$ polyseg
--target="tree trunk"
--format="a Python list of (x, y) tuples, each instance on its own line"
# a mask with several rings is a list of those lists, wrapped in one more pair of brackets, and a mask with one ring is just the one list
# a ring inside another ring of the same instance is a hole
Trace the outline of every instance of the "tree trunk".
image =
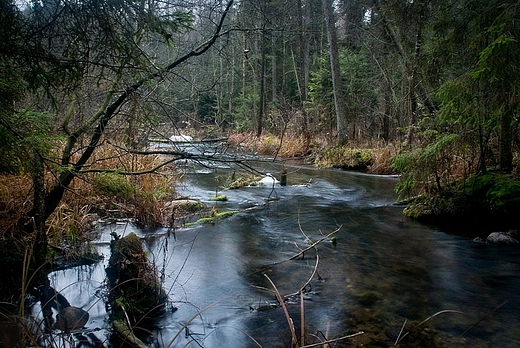
[(308, 100), (309, 70), (310, 41), (309, 34), (310, 10), (311, 5), (308, 0), (303, 1), (299, 0), (298, 3), (299, 4), (298, 8), (299, 28), (300, 32), (299, 39), (299, 66), (297, 79), (298, 83), (303, 120), (302, 125), (302, 132), (305, 137), (307, 145), (310, 143), (309, 120), (308, 114), (305, 109), (305, 105)]
[(261, 136), (263, 129), (263, 122), (266, 102), (265, 101), (265, 91), (266, 59), (266, 41), (265, 34), (263, 31), (261, 34), (261, 43), (260, 74), (259, 78), (260, 86), (259, 105), (257, 117), (257, 129), (256, 136), (259, 137)]
[(503, 112), (500, 121), (500, 133), (499, 156), (499, 168), (501, 172), (507, 173), (511, 173), (512, 169), (512, 161), (513, 157), (512, 152), (512, 142), (513, 138), (512, 127), (513, 118), (512, 113), (513, 113), (509, 108)]
[(43, 160), (39, 153), (35, 151), (33, 155), (33, 168), (32, 172), (33, 188), (33, 208), (32, 223), (34, 230), (34, 248), (33, 252), (35, 265), (37, 268), (45, 262), (47, 250), (47, 237), (45, 229), (45, 222), (47, 218), (45, 212), (45, 197), (44, 174), (44, 169)]
[(329, 46), (331, 70), (336, 117), (337, 140), (339, 145), (343, 145), (348, 141), (347, 130), (347, 124), (345, 108), (345, 100), (343, 92), (340, 69), (339, 62), (339, 53), (337, 43), (337, 35), (332, 4), (332, 0), (322, 0), (323, 7), (327, 31)]

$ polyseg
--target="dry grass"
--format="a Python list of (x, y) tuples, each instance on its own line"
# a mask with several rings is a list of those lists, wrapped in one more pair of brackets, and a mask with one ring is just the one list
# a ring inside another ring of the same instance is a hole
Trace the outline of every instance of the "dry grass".
[(391, 158), (397, 154), (399, 149), (392, 145), (387, 146), (378, 146), (370, 149), (371, 153), (372, 153), (373, 163), (368, 169), (368, 172), (374, 174), (396, 174), (391, 165)]
[(280, 156), (286, 158), (305, 157), (309, 152), (309, 145), (310, 141), (307, 141), (303, 135), (291, 134), (285, 134), (282, 140), (279, 136), (271, 134), (263, 134), (260, 138), (251, 133), (240, 133), (229, 135), (228, 142), (239, 147), (244, 151), (251, 153), (255, 153), (268, 156)]
[(2, 175), (0, 178), (0, 235), (3, 235), (12, 226), (18, 221), (22, 214), (26, 213), (31, 209), (32, 205), (31, 201), (32, 195), (31, 179), (29, 175), (22, 175), (18, 176), (12, 175)]
[[(328, 138), (322, 135), (318, 135), (314, 136), (310, 139), (305, 139), (304, 135), (292, 134), (286, 134), (282, 140), (279, 136), (271, 134), (265, 134), (258, 138), (253, 133), (234, 133), (229, 136), (228, 142), (243, 151), (269, 156), (279, 156), (285, 158), (310, 157), (310, 162), (322, 167), (343, 167), (343, 164), (351, 162), (348, 156), (357, 153), (370, 157), (369, 165), (365, 167), (368, 172), (376, 174), (393, 174), (390, 160), (399, 150), (395, 145), (386, 145), (380, 142), (361, 144), (352, 144), (341, 148), (341, 151), (336, 151), (331, 155), (331, 151), (334, 147), (334, 139)], [(361, 155), (362, 159), (368, 159)]]
[[(100, 216), (113, 216), (133, 218), (144, 225), (165, 225), (169, 217), (164, 208), (165, 203), (173, 199), (175, 183), (178, 178), (173, 165), (163, 167), (156, 172), (139, 175), (129, 175), (129, 173), (143, 172), (155, 167), (165, 160), (159, 156), (140, 156), (127, 153), (114, 146), (106, 144), (99, 148), (92, 160), (86, 168), (86, 172), (79, 175), (65, 193), (61, 203), (47, 221), (47, 235), (51, 244), (64, 250), (69, 250), (72, 254), (88, 252), (88, 241), (92, 239), (93, 222)], [(10, 231), (21, 216), (32, 208), (32, 181), (28, 174), (18, 176), (0, 176), (0, 234)], [(55, 176), (48, 171), (44, 177), (47, 190), (56, 184)], [(96, 171), (106, 169), (106, 173)], [(75, 251), (72, 246), (79, 248)]]
[(141, 224), (150, 226), (166, 224), (167, 218), (164, 208), (165, 203), (173, 199), (175, 194), (174, 190), (175, 184), (181, 175), (176, 173), (173, 165), (164, 166), (152, 173), (143, 173), (165, 162), (165, 158), (158, 155), (151, 155), (147, 156), (128, 154), (110, 146), (103, 146), (98, 152), (90, 169), (105, 170), (107, 172), (88, 172), (82, 175), (80, 180), (76, 181), (74, 188), (76, 198), (88, 197), (88, 204), (94, 207), (98, 214), (108, 214), (113, 213), (135, 219)]

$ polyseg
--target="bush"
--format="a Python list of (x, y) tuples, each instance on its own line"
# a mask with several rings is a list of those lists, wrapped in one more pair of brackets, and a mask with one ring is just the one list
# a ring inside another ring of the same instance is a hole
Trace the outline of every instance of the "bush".
[(497, 173), (488, 173), (483, 175), (477, 175), (471, 176), (461, 188), (461, 193), (467, 196), (471, 199), (480, 202), (483, 206), (492, 211), (503, 213), (507, 213), (519, 211), (520, 207), (520, 181), (510, 175)]

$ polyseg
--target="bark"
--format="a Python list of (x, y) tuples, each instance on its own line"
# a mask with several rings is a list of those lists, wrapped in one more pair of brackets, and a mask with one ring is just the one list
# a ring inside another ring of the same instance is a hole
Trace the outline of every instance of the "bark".
[(303, 118), (302, 127), (302, 132), (305, 136), (306, 141), (310, 142), (309, 123), (309, 118), (304, 106), (308, 100), (309, 70), (310, 42), (309, 36), (310, 8), (311, 6), (308, 0), (299, 0), (298, 12), (300, 36), (298, 37), (299, 41), (299, 67), (297, 77), (299, 91)]
[(512, 152), (513, 134), (512, 130), (513, 112), (509, 109), (502, 114), (500, 121), (500, 132), (499, 155), (499, 168), (501, 172), (507, 173), (511, 173), (513, 167), (512, 163), (513, 157)]
[(36, 265), (42, 265), (45, 261), (47, 250), (47, 238), (45, 230), (45, 197), (44, 174), (44, 169), (43, 160), (39, 153), (35, 152), (33, 155), (33, 170), (32, 174), (33, 184), (33, 209), (34, 213), (31, 217), (33, 218), (32, 224), (34, 229), (34, 260)]
[(266, 43), (265, 32), (261, 32), (261, 43), (260, 74), (259, 78), (260, 86), (259, 105), (257, 117), (257, 129), (256, 136), (260, 137), (263, 131), (263, 120), (264, 118), (266, 101), (265, 101), (266, 63)]
[(337, 140), (339, 145), (343, 145), (348, 141), (347, 130), (347, 124), (345, 108), (345, 98), (343, 92), (339, 62), (339, 52), (337, 42), (337, 35), (332, 4), (332, 0), (322, 0), (323, 7), (327, 31), (327, 35), (329, 44), (329, 48), (332, 78), (334, 99), (335, 105), (336, 120)]

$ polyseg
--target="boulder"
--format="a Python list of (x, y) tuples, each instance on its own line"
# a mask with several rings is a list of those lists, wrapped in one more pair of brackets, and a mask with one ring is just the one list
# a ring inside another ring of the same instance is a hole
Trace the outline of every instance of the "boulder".
[(71, 306), (63, 309), (58, 313), (57, 318), (55, 325), (56, 328), (62, 331), (67, 332), (74, 331), (72, 330), (83, 328), (89, 320), (89, 313), (81, 308)]
[(496, 245), (503, 245), (518, 244), (519, 242), (508, 233), (504, 232), (493, 232), (487, 237), (486, 242), (486, 243)]

